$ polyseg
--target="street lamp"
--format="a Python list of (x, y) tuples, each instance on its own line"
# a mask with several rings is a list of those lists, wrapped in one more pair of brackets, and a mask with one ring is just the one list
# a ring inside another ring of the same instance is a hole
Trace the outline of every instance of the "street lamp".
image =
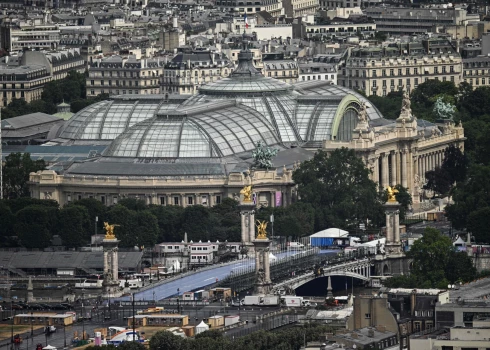
[(31, 317), (30, 321), (31, 329), (31, 338), (33, 335), (33, 311), (31, 311)]
[(14, 324), (13, 307), (13, 301), (11, 297), (11, 301), (11, 333), (11, 350), (13, 350), (14, 338)]
[(81, 308), (82, 314), (82, 339), (83, 341), (85, 336), (84, 327), (84, 317), (85, 319), (84, 314), (84, 293), (82, 290), (82, 310)]

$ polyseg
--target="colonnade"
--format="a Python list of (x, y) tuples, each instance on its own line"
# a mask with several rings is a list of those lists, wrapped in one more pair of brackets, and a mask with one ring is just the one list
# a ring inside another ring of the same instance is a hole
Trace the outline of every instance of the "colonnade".
[(407, 188), (413, 188), (414, 181), (416, 181), (416, 174), (420, 178), (425, 178), (425, 173), (442, 165), (445, 149), (440, 149), (426, 153), (422, 153), (414, 152), (408, 148), (404, 148), (399, 150), (382, 152), (369, 159), (369, 165), (372, 172), (372, 180), (378, 183), (381, 188), (385, 188), (399, 184)]

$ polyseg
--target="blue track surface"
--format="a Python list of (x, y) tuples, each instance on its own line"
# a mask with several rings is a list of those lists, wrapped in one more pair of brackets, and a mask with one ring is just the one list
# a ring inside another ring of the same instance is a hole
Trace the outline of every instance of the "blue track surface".
[[(221, 280), (227, 277), (233, 271), (239, 271), (243, 269), (250, 269), (255, 267), (255, 259), (247, 259), (245, 260), (240, 260), (235, 263), (223, 266), (218, 266), (215, 268), (202, 271), (198, 271), (195, 273), (181, 278), (177, 280), (160, 285), (142, 292), (135, 293), (135, 300), (153, 300), (154, 298), (157, 300), (168, 298), (177, 294), (177, 289), (179, 289), (181, 295), (183, 292), (201, 289), (216, 282), (216, 279)], [(297, 251), (290, 251), (288, 252), (279, 253), (275, 255), (278, 259), (281, 259), (301, 253)], [(131, 298), (127, 297), (118, 300), (128, 300)]]

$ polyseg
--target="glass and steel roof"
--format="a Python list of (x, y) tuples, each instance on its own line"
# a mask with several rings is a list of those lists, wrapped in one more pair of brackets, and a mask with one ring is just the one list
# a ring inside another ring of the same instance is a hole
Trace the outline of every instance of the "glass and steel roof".
[(169, 100), (165, 100), (163, 95), (154, 95), (153, 98), (145, 98), (141, 96), (137, 96), (124, 98), (114, 98), (108, 101), (102, 101), (89, 106), (75, 114), (65, 125), (58, 136), (63, 139), (82, 140), (112, 140), (128, 129), (133, 125), (150, 118), (161, 112), (177, 108), (181, 103), (183, 99)]
[(199, 94), (193, 96), (182, 105), (187, 106), (196, 106), (205, 102), (222, 100), (234, 100), (252, 108), (265, 117), (268, 121), (276, 130), (283, 143), (296, 143), (301, 140), (298, 135), (295, 129), (293, 119), (295, 108), (295, 100), (289, 95), (284, 94), (276, 95), (271, 95), (267, 94), (254, 96), (234, 96), (231, 99), (229, 95), (207, 95)]
[(296, 91), (302, 95), (311, 95), (332, 96), (341, 97), (345, 96), (349, 94), (354, 96), (360, 101), (366, 103), (367, 107), (367, 112), (369, 120), (373, 120), (383, 118), (381, 113), (367, 98), (355, 91), (345, 87), (337, 85), (335, 85), (328, 81), (308, 81), (304, 82), (299, 82), (294, 84), (295, 91)]
[(217, 81), (200, 87), (199, 92), (202, 94), (225, 94), (248, 93), (265, 93), (282, 92), (292, 90), (292, 87), (288, 84), (279, 80), (262, 76), (246, 77), (237, 77), (232, 75), (232, 76)]
[(224, 157), (252, 151), (255, 147), (256, 143), (260, 141), (270, 146), (277, 145), (279, 146), (281, 142), (274, 129), (260, 113), (247, 106), (228, 101), (205, 104), (194, 107), (180, 108), (176, 110), (163, 113), (135, 125), (113, 141), (105, 156), (112, 157), (178, 158), (207, 158)]

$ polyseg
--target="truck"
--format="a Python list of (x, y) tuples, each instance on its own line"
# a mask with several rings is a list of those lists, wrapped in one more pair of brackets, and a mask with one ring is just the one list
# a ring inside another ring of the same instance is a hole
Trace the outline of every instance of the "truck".
[(277, 295), (265, 295), (263, 298), (262, 306), (276, 306), (280, 305), (280, 297)]
[(251, 296), (245, 296), (245, 298), (241, 300), (241, 305), (246, 306), (257, 306), (262, 304), (263, 302), (263, 296), (257, 295), (253, 295)]
[(285, 306), (290, 307), (299, 307), (304, 306), (303, 303), (303, 297), (293, 296), (283, 296), (282, 298), (281, 296), (281, 301)]

